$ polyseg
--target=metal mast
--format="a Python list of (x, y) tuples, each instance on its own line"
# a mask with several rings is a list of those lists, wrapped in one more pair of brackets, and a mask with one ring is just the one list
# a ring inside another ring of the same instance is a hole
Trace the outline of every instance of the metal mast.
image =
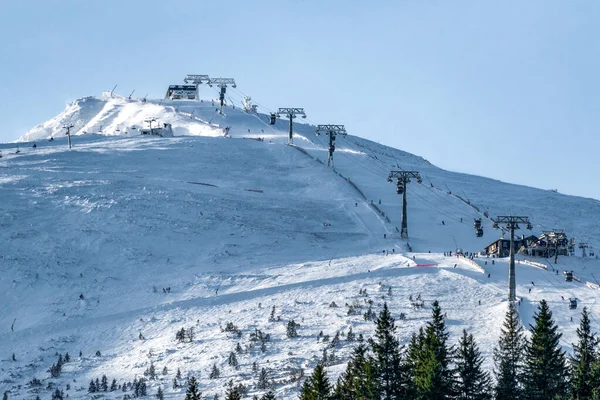
[(422, 183), (422, 180), (419, 173), (416, 171), (391, 171), (388, 177), (388, 182), (392, 182), (395, 177), (397, 186), (396, 190), (397, 194), (402, 194), (402, 210), (401, 233), (401, 238), (408, 238), (407, 221), (407, 199), (406, 195), (407, 183), (411, 182), (410, 178), (415, 178), (419, 184)]
[(71, 143), (71, 139), (70, 128), (72, 128), (75, 126), (71, 124), (69, 125), (63, 126), (63, 129), (67, 129), (66, 135), (68, 136), (68, 144), (70, 150), (72, 147)]
[(208, 84), (211, 88), (213, 85), (220, 88), (219, 101), (220, 99), (220, 107), (219, 112), (222, 113), (222, 110), (227, 87), (228, 85), (234, 88), (236, 88), (235, 80), (232, 78), (209, 78)]
[(307, 118), (303, 108), (279, 108), (277, 114), (278, 118), (281, 114), (289, 118), (289, 132), (288, 145), (293, 144), (293, 120), (297, 115), (301, 115), (303, 118)]
[(335, 144), (336, 136), (339, 135), (346, 136), (347, 134), (344, 125), (318, 125), (316, 131), (316, 136), (319, 136), (322, 132), (329, 136), (329, 145), (328, 166), (333, 166), (333, 154), (335, 150)]
[(518, 224), (521, 223), (526, 224), (526, 228), (530, 230), (533, 228), (527, 216), (497, 216), (497, 218), (492, 220), (494, 224), (493, 226), (495, 229), (499, 229), (499, 224), (506, 224), (506, 228), (510, 230), (510, 243), (509, 280), (509, 287), (508, 300), (512, 302), (516, 301), (516, 281), (515, 277), (514, 248), (514, 231), (520, 228)]

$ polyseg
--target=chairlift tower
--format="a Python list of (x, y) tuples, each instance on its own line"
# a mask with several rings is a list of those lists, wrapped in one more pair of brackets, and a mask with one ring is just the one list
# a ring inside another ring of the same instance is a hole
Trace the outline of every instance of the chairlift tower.
[(580, 244), (579, 242), (578, 248), (582, 249), (582, 258), (583, 258), (587, 257), (586, 250), (589, 247), (587, 243), (581, 242)]
[(335, 144), (336, 136), (339, 135), (346, 136), (347, 134), (344, 125), (318, 125), (316, 131), (316, 136), (319, 136), (322, 132), (329, 136), (329, 147), (328, 164), (326, 165), (333, 167), (333, 154), (335, 150)]
[(401, 233), (401, 238), (408, 238), (407, 221), (407, 194), (406, 196), (407, 183), (411, 182), (410, 178), (415, 178), (419, 184), (423, 182), (420, 175), (417, 171), (391, 171), (388, 177), (388, 182), (393, 182), (393, 179), (396, 179), (396, 190), (397, 194), (402, 194), (402, 210)]
[(66, 134), (68, 137), (68, 144), (70, 150), (72, 148), (71, 141), (71, 136), (70, 129), (74, 127), (75, 126), (71, 124), (69, 125), (62, 126), (64, 127), (62, 128), (67, 130)]
[(494, 228), (498, 229), (500, 224), (506, 224), (506, 229), (510, 230), (510, 246), (509, 277), (509, 289), (508, 300), (512, 302), (516, 302), (516, 285), (515, 274), (514, 251), (514, 231), (520, 228), (518, 223), (526, 224), (526, 228), (530, 230), (532, 229), (532, 225), (527, 216), (497, 216), (496, 220), (492, 219)]
[(276, 116), (278, 117), (282, 115), (286, 116), (289, 120), (289, 132), (288, 145), (293, 144), (293, 119), (298, 115), (302, 116), (302, 118), (307, 118), (303, 108), (279, 108)]
[(234, 78), (210, 78), (207, 84), (211, 87), (216, 86), (220, 88), (219, 101), (220, 99), (220, 108), (219, 112), (222, 113), (222, 110), (226, 93), (226, 89), (228, 85), (236, 89), (236, 84)]
[(210, 79), (208, 75), (187, 74), (185, 78), (184, 79), (184, 83), (191, 83), (195, 85), (196, 87), (196, 94), (195, 99), (198, 100), (199, 96), (198, 91), (199, 85), (203, 83), (209, 83)]

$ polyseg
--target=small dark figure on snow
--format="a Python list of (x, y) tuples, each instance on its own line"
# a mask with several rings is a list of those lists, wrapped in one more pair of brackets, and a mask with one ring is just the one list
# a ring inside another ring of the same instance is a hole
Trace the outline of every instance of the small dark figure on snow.
[(492, 277), (491, 276), (490, 272), (489, 274), (488, 272), (488, 278)]
[(387, 236), (384, 232), (384, 239), (388, 237)]
[(529, 293), (531, 293), (531, 288), (529, 288)]
[(84, 300), (84, 295), (82, 294), (80, 294), (79, 298), (80, 300)]
[(479, 300), (479, 305), (481, 305), (481, 300)]
[(141, 332), (140, 332), (138, 337), (140, 341), (141, 340), (145, 340), (145, 339)]
[(445, 225), (445, 223), (443, 219), (442, 221), (442, 225)]

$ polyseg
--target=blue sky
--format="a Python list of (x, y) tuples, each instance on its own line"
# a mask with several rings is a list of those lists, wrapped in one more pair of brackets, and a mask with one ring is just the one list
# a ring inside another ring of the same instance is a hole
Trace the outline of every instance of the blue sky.
[(600, 2), (552, 0), (506, 1), (379, 0), (179, 1), (129, 1), (0, 0), (0, 85), (2, 130), (0, 141), (14, 140), (31, 127), (60, 113), (70, 100), (112, 89), (118, 83), (118, 93), (162, 97), (168, 84), (179, 83), (188, 72), (235, 78), (239, 89), (268, 108), (304, 107), (310, 119), (318, 123), (345, 124), (349, 133), (415, 153), (444, 168), (567, 193), (600, 199), (600, 186), (596, 182), (598, 172), (600, 71)]

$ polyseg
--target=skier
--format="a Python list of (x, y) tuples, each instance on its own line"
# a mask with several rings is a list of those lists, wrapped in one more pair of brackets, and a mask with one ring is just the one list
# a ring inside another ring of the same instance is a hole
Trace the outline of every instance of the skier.
[(488, 273), (488, 278), (492, 277), (491, 276), (491, 273)]
[(384, 234), (384, 239), (387, 237), (385, 233)]
[(529, 293), (531, 293), (531, 288), (529, 288)]
[(442, 225), (445, 225), (445, 223), (443, 219), (442, 221)]
[(481, 305), (481, 300), (479, 300), (479, 305)]
[(35, 149), (37, 146), (35, 142), (34, 142), (32, 147)]

